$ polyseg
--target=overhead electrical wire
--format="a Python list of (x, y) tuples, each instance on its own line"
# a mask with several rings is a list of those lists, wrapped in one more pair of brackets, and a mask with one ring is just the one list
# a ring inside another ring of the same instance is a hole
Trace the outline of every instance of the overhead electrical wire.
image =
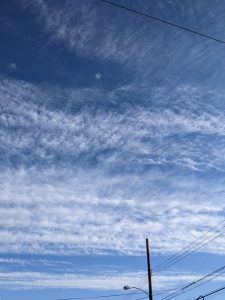
[[(155, 273), (152, 275), (155, 275), (163, 271), (169, 267), (182, 260), (190, 255), (195, 252), (199, 250), (205, 246), (206, 245), (223, 235), (224, 235), (224, 232), (223, 232), (209, 240), (203, 244), (201, 244), (196, 248), (191, 251), (190, 251), (181, 257), (179, 258), (167, 265), (163, 268), (159, 270)], [(225, 227), (225, 226), (223, 227), (224, 229)], [(212, 237), (214, 235), (213, 233)]]
[(136, 10), (119, 4), (106, 0), (99, 0), (101, 1), (122, 9), (126, 10), (133, 13), (141, 15), (141, 16), (149, 18), (158, 22), (164, 23), (165, 24), (191, 33), (199, 36), (205, 38), (212, 40), (216, 42), (225, 44), (225, 41), (203, 33), (198, 32), (189, 28), (164, 20), (160, 18), (155, 17), (146, 13), (141, 12)]
[[(153, 293), (154, 298), (156, 296), (157, 296), (167, 293), (171, 291), (176, 291), (180, 289), (178, 288), (172, 288), (163, 290)], [(144, 299), (149, 297), (145, 297), (136, 299), (134, 300), (139, 300)], [(140, 285), (139, 286), (139, 287), (143, 288), (144, 284)], [(129, 296), (129, 299), (136, 295), (137, 294), (133, 294), (130, 298)], [(138, 291), (137, 289), (136, 291)]]
[(186, 300), (204, 300), (206, 297), (213, 296), (209, 298), (213, 298), (217, 296), (217, 295), (215, 294), (220, 293), (219, 295), (224, 294), (225, 292), (225, 286), (224, 288), (220, 288), (209, 293), (210, 294), (204, 295), (198, 296), (198, 297), (194, 299), (193, 296), (185, 299)]
[(145, 297), (134, 299), (136, 300), (140, 300), (145, 299), (150, 297), (146, 296)]
[[(129, 300), (130, 300), (139, 292), (138, 289), (134, 289), (129, 293), (127, 293), (127, 297), (124, 299)], [(138, 288), (142, 288), (145, 284), (146, 279), (147, 275), (148, 274), (144, 274), (144, 278), (139, 281), (135, 286)]]
[(194, 244), (199, 240), (206, 236), (209, 233), (221, 225), (225, 223), (225, 219), (223, 220), (213, 227), (211, 228), (206, 232), (183, 248), (174, 254), (172, 255), (161, 263), (154, 268), (155, 272), (156, 271), (166, 263), (185, 250)]
[[(154, 298), (156, 296), (158, 296), (162, 294), (167, 293), (172, 290), (178, 290), (176, 289), (167, 289), (169, 290), (164, 290), (159, 292), (153, 293)], [(148, 298), (150, 297), (147, 296), (140, 298), (134, 300), (139, 300)]]
[[(225, 222), (225, 220), (224, 220), (212, 228), (204, 234), (184, 248), (163, 262), (162, 264), (158, 265), (152, 275), (155, 275), (163, 271), (169, 267), (171, 266), (195, 252), (203, 247), (221, 236), (225, 233), (223, 230), (225, 229), (225, 225), (218, 229), (214, 232), (202, 240), (201, 239), (216, 228), (220, 226), (221, 224)], [(218, 235), (215, 234), (219, 233), (218, 234)]]
[[(94, 296), (78, 297), (62, 298), (58, 298), (54, 300), (75, 300), (90, 299), (97, 299), (104, 298), (115, 297), (119, 297), (127, 295), (127, 293), (121, 293), (123, 294), (118, 294), (102, 295)], [(140, 291), (138, 294), (142, 294)]]
[[(161, 298), (161, 300), (169, 300), (175, 298), (188, 292), (200, 286), (209, 282), (225, 273), (225, 265), (218, 269), (204, 276), (193, 282), (192, 282), (185, 286), (181, 288), (177, 291), (165, 297)], [(203, 280), (208, 279), (205, 281)], [(199, 283), (200, 282), (202, 283)], [(198, 283), (200, 284), (197, 284)]]
[(163, 290), (156, 293), (153, 293), (153, 296), (157, 296), (163, 294), (164, 293), (168, 293), (168, 292), (177, 290), (180, 288), (172, 288), (174, 289)]
[[(56, 300), (74, 300), (91, 299), (96, 299), (105, 298), (114, 297), (129, 296), (129, 295), (133, 296), (133, 294), (142, 294), (142, 292), (135, 290), (134, 292), (130, 293), (115, 294), (105, 295), (94, 296), (80, 297), (61, 298), (55, 299)], [(143, 282), (143, 279), (142, 279), (139, 284)], [(145, 276), (148, 274), (144, 274)], [(145, 281), (145, 278), (144, 279)]]
[[(182, 292), (179, 294), (177, 295), (179, 296), (189, 292), (190, 291), (199, 287), (200, 286), (201, 286), (211, 281), (225, 273), (225, 271), (224, 271), (220, 273), (199, 284), (183, 292)], [(169, 300), (175, 298), (173, 297), (169, 298), (167, 299)]]
[(221, 291), (225, 290), (225, 286), (223, 287), (212, 291), (207, 294), (200, 296), (194, 300), (198, 300), (202, 299), (203, 300), (203, 299), (212, 295), (220, 292)]
[(194, 299), (193, 296), (185, 299), (186, 300), (203, 300), (207, 297), (212, 296), (211, 298), (215, 297), (217, 293), (224, 294), (225, 292), (225, 287), (221, 288), (220, 288), (211, 292), (209, 292), (209, 294), (198, 296), (198, 297)]
[[(153, 293), (153, 296), (158, 296), (169, 292), (172, 291), (178, 290), (180, 288), (173, 288), (171, 289), (167, 289), (159, 291), (155, 293)], [(142, 289), (145, 284), (145, 279), (142, 280), (135, 286)], [(137, 288), (131, 295), (130, 293), (130, 297), (128, 297), (129, 300), (135, 296), (135, 295), (139, 294)], [(143, 297), (143, 298), (134, 299), (137, 300), (145, 299), (147, 297)]]
[[(53, 299), (56, 300), (74, 300), (91, 299), (97, 299), (104, 298), (115, 297), (119, 297), (127, 295), (127, 293), (123, 293), (119, 294), (115, 294), (103, 295), (93, 296), (77, 297), (61, 298)], [(175, 289), (169, 289), (167, 290), (162, 290), (157, 292), (153, 294), (154, 296), (159, 295), (163, 293), (169, 292), (170, 291)], [(139, 290), (137, 294), (143, 294)], [(139, 298), (139, 300), (142, 299), (147, 298), (145, 297), (141, 297), (143, 298)], [(136, 300), (138, 300), (137, 298)]]

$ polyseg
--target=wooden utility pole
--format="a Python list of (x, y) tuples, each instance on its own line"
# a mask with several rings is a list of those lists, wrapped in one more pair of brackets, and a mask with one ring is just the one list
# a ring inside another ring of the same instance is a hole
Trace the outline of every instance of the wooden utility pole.
[(146, 239), (146, 246), (147, 260), (148, 274), (148, 278), (149, 294), (149, 300), (153, 300), (152, 289), (151, 271), (150, 264), (150, 259), (149, 246), (148, 239)]

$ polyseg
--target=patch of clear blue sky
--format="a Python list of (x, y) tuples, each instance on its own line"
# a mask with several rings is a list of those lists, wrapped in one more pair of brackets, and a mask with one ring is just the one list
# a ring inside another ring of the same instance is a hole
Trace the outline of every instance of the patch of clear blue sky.
[[(70, 30), (80, 24), (79, 9), (83, 9), (86, 4), (88, 8), (87, 13), (94, 10), (98, 20), (94, 28), (98, 32), (92, 42), (86, 41), (88, 46), (69, 46), (66, 39), (57, 39), (54, 35), (54, 28), (46, 29), (46, 21), (33, 1), (1, 0), (0, 7), (0, 35), (1, 39), (0, 56), (0, 76), (4, 78), (20, 80), (48, 89), (79, 89), (86, 88), (91, 90), (77, 103), (66, 103), (67, 95), (56, 97), (57, 92), (45, 102), (45, 98), (41, 100), (35, 98), (34, 102), (42, 107), (50, 107), (52, 111), (66, 111), (73, 115), (80, 111), (87, 111), (92, 115), (101, 112), (111, 111), (120, 115), (130, 109), (143, 108), (152, 111), (168, 108), (178, 112), (182, 104), (174, 105), (173, 95), (161, 104), (155, 97), (155, 89), (173, 90), (179, 85), (189, 85), (200, 86), (202, 90), (224, 89), (224, 54), (225, 46), (132, 14), (98, 1), (64, 0), (45, 1), (50, 10), (61, 10), (68, 14), (68, 7), (76, 12)], [(114, 1), (161, 18), (225, 40), (224, 30), (225, 2), (208, 0), (203, 2), (189, 1)], [(145, 256), (98, 255), (66, 256), (15, 254), (2, 253), (1, 258), (15, 258), (35, 261), (30, 265), (2, 264), (0, 269), (9, 271), (46, 272), (57, 274), (64, 273), (64, 266), (51, 268), (37, 262), (42, 259), (64, 261), (69, 263), (70, 271), (76, 266), (80, 274), (115, 270), (119, 271), (123, 268), (128, 271), (145, 270)], [(11, 153), (9, 149), (1, 149), (2, 157), (0, 168), (13, 170), (22, 166), (26, 168), (34, 166), (41, 169), (54, 165), (63, 167), (73, 164), (73, 168), (91, 169), (100, 166), (102, 157), (107, 158), (113, 153), (117, 153), (117, 149), (108, 148), (99, 153), (82, 153), (78, 156), (65, 157), (59, 153), (53, 153), (53, 159), (47, 162), (36, 157), (31, 148), (25, 153)], [(178, 174), (195, 176), (206, 182), (223, 178), (223, 173), (214, 169), (206, 170), (200, 172), (187, 169), (183, 166), (174, 165), (173, 161), (164, 165), (156, 166), (149, 163), (139, 163), (147, 157), (140, 155), (123, 166), (119, 165), (110, 166), (105, 172), (112, 175), (127, 174), (139, 175), (152, 170), (159, 170), (166, 173), (172, 170)], [(41, 290), (2, 290), (0, 296), (7, 300), (48, 299), (115, 293), (115, 291), (94, 291), (78, 289), (43, 289)], [(198, 254), (179, 264), (176, 268), (193, 272), (207, 272), (215, 269), (223, 263), (223, 256)], [(116, 96), (95, 95), (95, 89), (102, 89), (106, 94), (127, 85), (133, 85), (137, 88), (133, 90), (118, 90)], [(112, 32), (110, 48), (116, 45), (120, 51), (114, 52), (107, 48), (104, 53), (99, 52), (99, 45), (105, 46), (103, 36), (105, 36), (105, 42)], [(206, 102), (212, 104), (214, 98), (209, 94), (199, 100), (200, 102), (196, 109), (200, 116)], [(217, 144), (221, 142), (221, 137), (211, 137), (206, 134), (200, 140), (207, 147), (209, 142)], [(152, 264), (156, 265), (166, 258), (167, 255), (153, 255)], [(181, 140), (198, 140), (198, 133), (183, 135)], [(137, 195), (144, 198), (144, 193), (150, 193), (151, 186), (145, 185), (144, 190)], [(109, 196), (110, 192), (116, 193), (106, 188), (102, 190), (102, 196)], [(129, 157), (129, 153), (122, 153), (121, 157), (124, 162)], [(175, 143), (181, 138), (175, 134), (170, 138)], [(171, 187), (164, 183), (162, 188), (171, 193)], [(136, 194), (130, 186), (125, 195)], [(220, 99), (216, 105), (221, 109), (225, 108)], [(147, 144), (152, 141), (148, 136), (143, 142)], [(121, 50), (117, 43), (123, 43)], [(17, 131), (19, 127), (11, 129)], [(101, 74), (99, 79), (96, 74)], [(33, 127), (30, 132), (34, 132)]]
[[(125, 84), (142, 77), (142, 73), (146, 74), (146, 68), (149, 73), (148, 77), (150, 85), (154, 84), (154, 79), (159, 85), (166, 83), (189, 82), (210, 84), (214, 86), (220, 84), (220, 75), (223, 69), (220, 58), (223, 52), (223, 45), (205, 39), (156, 22), (151, 21), (122, 10), (97, 1), (88, 4), (92, 8), (97, 8), (100, 12), (98, 28), (109, 26), (115, 21), (121, 22), (122, 30), (126, 25), (140, 33), (145, 43), (154, 44), (154, 38), (159, 38), (162, 42), (157, 51), (149, 52), (149, 56), (155, 55), (154, 64), (148, 65), (134, 73), (129, 67), (132, 62), (128, 61), (120, 63), (92, 55), (88, 56), (76, 55), (59, 41), (51, 41), (50, 34), (44, 31), (45, 24), (44, 20), (37, 21), (38, 15), (31, 3), (26, 9), (21, 1), (3, 1), (1, 5), (1, 34), (3, 42), (1, 49), (1, 73), (9, 76), (31, 82), (69, 86), (102, 86), (110, 89)], [(150, 13), (194, 29), (222, 38), (223, 34), (222, 29), (223, 15), (221, 14), (223, 2), (211, 7), (210, 1), (205, 2), (204, 5), (186, 1), (182, 2), (182, 7), (178, 1), (160, 3), (156, 1), (151, 1), (147, 4), (143, 1), (129, 2), (130, 6)], [(63, 8), (63, 3), (54, 3), (50, 1), (48, 5)], [(104, 74), (99, 82), (94, 75), (98, 72)], [(12, 72), (8, 67), (12, 62), (18, 67)], [(208, 15), (216, 17), (216, 22), (212, 22)], [(79, 20), (74, 20), (74, 26), (79, 22)], [(175, 36), (177, 40), (170, 40)], [(122, 53), (117, 53), (118, 58)], [(154, 34), (152, 39), (150, 33)], [(96, 41), (101, 38), (99, 35)], [(76, 8), (80, 5), (76, 3)]]

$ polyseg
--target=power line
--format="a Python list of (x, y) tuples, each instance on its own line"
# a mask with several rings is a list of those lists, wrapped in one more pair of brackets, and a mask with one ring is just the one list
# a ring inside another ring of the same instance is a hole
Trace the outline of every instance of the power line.
[[(125, 296), (128, 294), (126, 293), (121, 293), (123, 294), (118, 294), (102, 295), (94, 296), (78, 297), (62, 298), (54, 299), (57, 300), (74, 300), (91, 299), (97, 299), (101, 298), (118, 297)], [(173, 290), (175, 289), (171, 289), (167, 290), (164, 290), (154, 293), (154, 296), (159, 295), (163, 293), (165, 293), (169, 291)], [(142, 294), (142, 292), (138, 292), (135, 294)], [(142, 297), (144, 298), (139, 298), (139, 300), (146, 298), (147, 297)], [(138, 300), (137, 298), (136, 300)]]
[(197, 241), (201, 239), (209, 233), (221, 225), (225, 222), (225, 220), (224, 220), (220, 222), (215, 226), (211, 228), (206, 232), (202, 235), (190, 243), (174, 254), (172, 255), (161, 263), (155, 267), (155, 271), (156, 271), (161, 267), (162, 267), (168, 262), (182, 252), (184, 252), (182, 251), (191, 247), (189, 246), (191, 246), (197, 242)]
[(206, 281), (199, 284), (187, 290), (183, 291), (179, 292), (181, 293), (176, 294), (173, 296), (166, 298), (168, 300), (175, 298), (187, 293), (192, 290), (198, 288), (198, 287), (203, 285), (209, 282), (225, 273), (225, 271), (222, 272), (207, 280)]
[[(180, 253), (179, 255), (161, 266), (162, 267), (157, 268), (153, 275), (155, 275), (163, 271), (169, 267), (173, 265), (191, 254), (195, 252), (216, 239), (224, 234), (224, 232), (221, 233), (216, 236), (215, 235), (215, 234), (220, 232), (225, 228), (225, 224), (223, 227), (217, 230), (206, 238), (201, 241), (197, 243), (195, 242), (201, 239), (204, 236), (211, 231), (212, 231), (212, 229), (205, 234), (201, 237), (200, 238), (195, 240), (194, 242), (190, 244), (191, 246), (192, 247), (186, 247), (185, 249), (187, 248), (187, 250), (182, 253), (178, 252), (179, 253)], [(216, 227), (220, 225), (218, 223), (218, 225)]]
[[(153, 296), (158, 296), (169, 291), (174, 290), (176, 289), (168, 289), (170, 290), (165, 290), (160, 292), (154, 293), (153, 292)], [(134, 299), (136, 300), (140, 300), (148, 298), (148, 296), (145, 296), (145, 297)]]
[[(153, 296), (157, 296), (162, 294), (167, 293), (170, 291), (178, 290), (176, 289), (167, 289), (169, 290), (164, 290), (157, 292), (153, 293)], [(134, 300), (139, 300), (144, 299), (149, 297), (147, 296), (144, 297), (136, 299)]]
[(140, 300), (148, 298), (148, 296), (145, 296), (145, 297), (134, 299), (136, 300)]
[[(54, 300), (75, 300), (90, 299), (108, 298), (111, 297), (118, 297), (127, 295), (127, 293), (123, 293), (121, 294), (102, 295), (96, 296), (78, 297), (64, 298), (60, 298)], [(138, 294), (143, 294), (140, 292), (138, 292)]]
[[(220, 276), (225, 273), (225, 271), (224, 271), (220, 273), (211, 278), (210, 278), (204, 282), (201, 283), (196, 286), (195, 286), (191, 288), (186, 291), (183, 292), (178, 295), (179, 296), (186, 293), (207, 283)], [(173, 298), (168, 298), (168, 300), (174, 298), (172, 297)]]
[(225, 290), (225, 287), (221, 287), (223, 288), (220, 288), (208, 293), (208, 294), (201, 296), (200, 296), (197, 298), (195, 299), (198, 300), (203, 299), (210, 296), (223, 290)]
[(172, 288), (174, 289), (163, 290), (156, 293), (153, 293), (153, 296), (161, 295), (161, 294), (170, 292), (171, 291), (178, 290), (178, 288)]
[[(192, 282), (185, 286), (179, 289), (178, 291), (171, 294), (161, 299), (162, 300), (169, 300), (179, 296), (188, 292), (206, 283), (211, 281), (217, 277), (225, 273), (224, 268), (225, 270), (225, 265), (218, 269), (204, 276), (193, 282)], [(209, 279), (203, 282), (200, 281), (202, 281), (206, 279), (208, 278), (210, 278)], [(195, 285), (200, 282), (201, 282), (201, 283), (196, 286)], [(219, 272), (221, 273), (218, 273)], [(216, 274), (217, 273), (219, 274)], [(216, 276), (213, 276), (214, 275)], [(187, 289), (189, 290), (186, 290)]]
[[(173, 289), (169, 289), (163, 290), (153, 293), (153, 296), (158, 296), (162, 294), (169, 293), (167, 292), (178, 290), (178, 288), (171, 288)], [(143, 288), (143, 287), (145, 283), (144, 282), (145, 279), (141, 280), (136, 286), (139, 288)], [(137, 290), (133, 290), (135, 291), (132, 293), (130, 293), (130, 297), (126, 298), (128, 299), (131, 299), (132, 298), (137, 294), (139, 294)], [(143, 297), (141, 298), (136, 299), (134, 300), (139, 300), (144, 299), (149, 297)]]
[[(213, 241), (224, 234), (224, 232), (221, 233), (215, 237), (211, 239), (205, 243), (196, 248), (189, 252), (184, 255), (178, 259), (176, 259), (172, 264), (172, 262), (164, 267), (165, 268), (161, 269), (152, 275), (155, 275), (163, 271), (169, 267), (173, 265), (178, 262), (187, 257), (193, 253), (199, 250), (205, 246), (206, 245)], [(224, 225), (223, 229), (225, 227)], [(212, 237), (214, 235), (213, 233)]]
[[(210, 296), (217, 293), (222, 292), (219, 294), (221, 294), (225, 293), (225, 287), (223, 288), (221, 288), (212, 292), (210, 293), (210, 294), (212, 295), (208, 295), (208, 294), (203, 296), (204, 295), (202, 295), (195, 299), (196, 300), (203, 300), (206, 298), (204, 297)], [(193, 300), (193, 297), (189, 298), (184, 300)], [(211, 293), (214, 293), (212, 294)]]
[[(154, 298), (156, 296), (157, 296), (167, 293), (171, 291), (175, 291), (179, 289), (180, 288), (172, 288), (170, 289), (163, 290), (153, 293)], [(143, 298), (134, 299), (137, 300), (141, 300), (149, 297), (141, 297)], [(133, 296), (132, 294), (130, 298), (127, 299), (133, 298), (132, 297), (136, 294), (133, 294)], [(139, 286), (139, 287), (143, 287), (143, 284)]]
[(225, 44), (225, 41), (221, 40), (205, 34), (203, 33), (201, 33), (183, 26), (167, 21), (142, 12), (138, 11), (116, 3), (106, 0), (99, 0), (101, 1), (122, 9), (135, 13), (159, 22), (172, 26), (177, 28), (191, 33), (217, 42)]
[[(130, 296), (126, 298), (126, 300), (130, 300), (131, 299), (137, 294), (138, 294), (138, 290), (134, 290), (130, 293), (126, 295)], [(137, 283), (136, 287), (141, 288), (145, 285), (145, 283), (146, 277), (143, 277), (145, 278), (141, 280)], [(144, 274), (145, 276), (148, 274)]]

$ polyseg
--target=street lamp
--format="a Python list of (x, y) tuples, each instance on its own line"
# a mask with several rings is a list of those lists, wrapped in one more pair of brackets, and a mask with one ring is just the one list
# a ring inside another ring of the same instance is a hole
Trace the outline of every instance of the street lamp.
[(126, 286), (123, 287), (124, 290), (135, 289), (142, 291), (144, 293), (149, 297), (149, 294), (144, 290), (140, 288), (126, 285)]

